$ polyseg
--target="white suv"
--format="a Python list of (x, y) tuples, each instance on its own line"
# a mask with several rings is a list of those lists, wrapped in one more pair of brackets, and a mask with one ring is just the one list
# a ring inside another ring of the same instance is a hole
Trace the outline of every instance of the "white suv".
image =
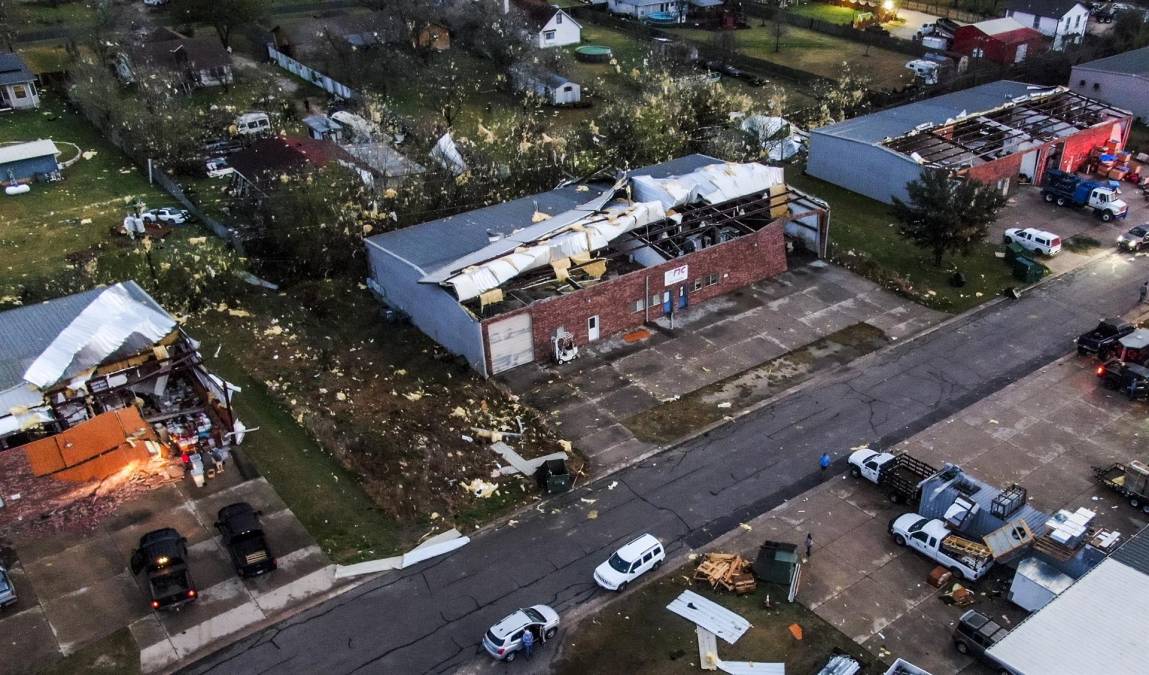
[(1010, 228), (1005, 231), (1003, 240), (1005, 244), (1016, 243), (1028, 250), (1050, 256), (1056, 255), (1061, 249), (1061, 238), (1056, 234), (1032, 228)]
[(648, 571), (659, 567), (665, 559), (665, 550), (659, 540), (650, 534), (643, 534), (617, 550), (608, 560), (597, 567), (594, 573), (595, 582), (605, 590), (622, 591), (626, 585)]

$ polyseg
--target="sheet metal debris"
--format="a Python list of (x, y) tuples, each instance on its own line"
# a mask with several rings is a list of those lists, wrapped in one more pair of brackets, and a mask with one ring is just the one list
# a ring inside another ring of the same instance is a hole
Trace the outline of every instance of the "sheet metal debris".
[(545, 462), (557, 459), (568, 460), (568, 455), (564, 452), (554, 453), (530, 460), (525, 459), (504, 442), (500, 441), (491, 444), (490, 448), (510, 465), (499, 470), (504, 475), (511, 475), (515, 473), (521, 473), (527, 476), (533, 476)]
[(733, 645), (751, 626), (750, 622), (739, 615), (687, 589), (668, 605), (667, 609), (715, 634), (729, 644)]
[(405, 568), (418, 563), (453, 551), (469, 543), (470, 539), (454, 528), (431, 537), (410, 551), (402, 555), (344, 566), (337, 564), (334, 574), (334, 578), (342, 578), (385, 571)]

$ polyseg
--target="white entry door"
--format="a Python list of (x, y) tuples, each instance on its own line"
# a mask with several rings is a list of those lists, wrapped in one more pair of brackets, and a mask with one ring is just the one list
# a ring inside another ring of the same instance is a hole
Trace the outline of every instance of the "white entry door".
[(592, 342), (598, 340), (600, 336), (599, 316), (595, 315), (587, 318), (587, 323), (588, 341)]
[(1027, 54), (1028, 44), (1023, 43), (1018, 46), (1015, 53), (1015, 63), (1020, 63), (1025, 59)]

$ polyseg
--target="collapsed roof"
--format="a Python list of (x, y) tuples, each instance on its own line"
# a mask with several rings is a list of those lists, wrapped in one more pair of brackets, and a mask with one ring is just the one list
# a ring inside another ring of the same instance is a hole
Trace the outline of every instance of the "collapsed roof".
[(419, 280), (424, 283), (437, 283), (450, 288), (461, 302), (473, 299), (528, 271), (551, 266), (558, 270), (568, 268), (572, 262), (584, 262), (628, 232), (667, 219), (680, 223), (683, 217), (673, 209), (689, 205), (715, 205), (751, 195), (761, 195), (783, 182), (782, 170), (755, 163), (741, 164), (716, 162), (682, 175), (660, 178), (638, 175), (621, 179), (610, 189), (587, 202), (552, 216), (538, 214), (536, 223), (491, 242), (484, 248), (446, 264)]

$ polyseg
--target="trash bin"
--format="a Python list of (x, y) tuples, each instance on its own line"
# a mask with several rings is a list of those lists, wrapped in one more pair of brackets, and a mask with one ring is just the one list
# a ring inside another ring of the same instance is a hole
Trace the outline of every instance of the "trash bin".
[(547, 494), (557, 494), (571, 490), (572, 477), (566, 465), (566, 461), (562, 459), (547, 460), (538, 470), (536, 476), (540, 489)]
[(1044, 274), (1044, 267), (1039, 263), (1028, 258), (1018, 257), (1013, 262), (1013, 274), (1016, 279), (1024, 283), (1033, 283), (1039, 281)]

